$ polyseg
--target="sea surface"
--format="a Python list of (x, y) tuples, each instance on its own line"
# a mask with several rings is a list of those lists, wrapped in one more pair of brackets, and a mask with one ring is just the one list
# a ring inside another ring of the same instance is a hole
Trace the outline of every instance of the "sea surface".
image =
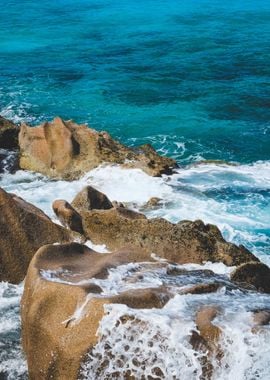
[[(146, 212), (149, 217), (162, 216), (174, 222), (185, 219), (198, 219), (218, 225), (226, 239), (245, 246), (270, 266), (270, 2), (265, 0), (248, 1), (190, 0), (76, 0), (37, 1), (33, 0), (5, 0), (0, 5), (0, 114), (17, 122), (26, 122), (34, 125), (58, 115), (111, 133), (113, 137), (128, 145), (151, 143), (160, 153), (175, 158), (180, 167), (172, 177), (152, 178), (137, 170), (123, 170), (118, 167), (102, 167), (85, 174), (83, 178), (68, 184), (64, 181), (51, 181), (39, 174), (20, 171), (13, 175), (4, 172), (0, 179), (0, 186), (21, 196), (39, 207), (52, 217), (51, 202), (58, 197), (71, 200), (85, 184), (92, 184), (113, 199), (130, 203), (131, 207), (139, 209), (151, 196), (163, 198), (162, 206), (158, 209)], [(270, 308), (270, 296), (236, 295), (224, 293), (218, 300), (229, 309), (227, 322), (222, 321), (228, 346), (227, 362), (215, 371), (215, 378), (222, 380), (232, 379), (237, 371), (239, 380), (270, 379), (270, 353), (265, 347), (266, 336), (252, 337), (247, 333), (249, 306), (256, 302), (265, 308)], [(27, 379), (26, 367), (19, 343), (20, 324), (19, 313), (19, 302), (23, 287), (0, 282), (0, 379)], [(191, 304), (202, 301), (177, 296), (160, 317), (167, 321), (176, 312), (187, 316)], [(176, 374), (180, 367), (183, 379), (199, 379), (198, 363), (193, 357), (194, 353), (186, 351), (194, 371), (183, 372), (184, 360), (176, 368), (170, 363)], [(94, 368), (85, 368), (86, 378), (95, 379)], [(182, 352), (186, 347), (184, 329), (179, 338)], [(241, 317), (235, 318), (233, 312), (241, 305)], [(241, 351), (238, 362), (228, 354)], [(113, 319), (119, 313), (119, 309), (110, 311)], [(149, 312), (145, 319), (152, 320), (157, 317)], [(228, 339), (231, 333), (233, 337), (231, 347)], [(170, 327), (163, 322), (164, 331)], [(221, 271), (225, 276), (228, 268)]]

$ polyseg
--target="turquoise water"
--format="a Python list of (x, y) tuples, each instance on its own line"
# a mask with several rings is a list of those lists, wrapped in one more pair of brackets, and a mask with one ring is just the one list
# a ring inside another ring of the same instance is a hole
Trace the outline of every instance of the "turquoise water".
[[(262, 0), (253, 1), (177, 0), (164, 1), (156, 0), (94, 0), (63, 0), (38, 2), (34, 0), (7, 0), (1, 10), (0, 37), (1, 56), (0, 61), (0, 94), (1, 108), (7, 114), (35, 122), (58, 115), (82, 122), (87, 122), (97, 129), (106, 129), (125, 142), (136, 143), (154, 140), (154, 145), (186, 163), (200, 158), (230, 160), (241, 162), (250, 162), (270, 159), (270, 82), (270, 2)], [(185, 152), (177, 148), (176, 143), (185, 143)]]

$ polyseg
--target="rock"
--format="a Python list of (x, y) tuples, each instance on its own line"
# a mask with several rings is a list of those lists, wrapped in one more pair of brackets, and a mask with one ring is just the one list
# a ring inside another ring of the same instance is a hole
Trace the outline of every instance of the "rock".
[(85, 125), (78, 125), (71, 121), (64, 121), (60, 118), (56, 118), (51, 122), (46, 122), (34, 128), (22, 124), (19, 136), (20, 156), (20, 167), (24, 169), (36, 171), (51, 177), (56, 178), (73, 179), (78, 178), (87, 172), (103, 163), (110, 163), (119, 164), (125, 167), (134, 168), (140, 168), (148, 174), (154, 176), (159, 176), (163, 174), (171, 174), (173, 168), (177, 166), (176, 162), (169, 158), (159, 156), (151, 146), (145, 146), (135, 149), (129, 148), (112, 139), (112, 138), (107, 132), (98, 132), (89, 128)]
[(200, 309), (197, 313), (196, 318), (196, 323), (198, 331), (193, 331), (191, 337), (190, 342), (194, 349), (205, 354), (199, 358), (202, 368), (202, 379), (208, 380), (212, 379), (213, 371), (214, 370), (213, 365), (212, 357), (214, 356), (214, 362), (219, 362), (223, 355), (220, 345), (218, 344), (221, 333), (221, 329), (213, 324), (214, 318), (218, 315), (219, 311), (215, 306), (205, 306)]
[(125, 207), (124, 203), (116, 201), (112, 201), (112, 204), (114, 208), (120, 208), (118, 207), (124, 208), (125, 208)]
[(197, 313), (196, 320), (196, 324), (202, 338), (206, 341), (207, 341), (208, 345), (216, 345), (221, 333), (221, 329), (212, 323), (215, 317), (218, 315), (219, 311), (215, 306), (208, 306), (201, 308)]
[(258, 310), (254, 312), (253, 318), (255, 326), (262, 326), (269, 325), (270, 323), (270, 310)]
[(143, 209), (154, 209), (159, 207), (162, 200), (162, 199), (157, 197), (153, 197), (149, 199), (147, 203), (143, 206)]
[(231, 279), (232, 281), (245, 286), (250, 286), (257, 290), (261, 292), (270, 293), (270, 268), (266, 265), (262, 263), (258, 262), (249, 262), (239, 266), (231, 275)]
[(225, 241), (217, 227), (209, 224), (205, 224), (201, 221), (185, 221), (175, 224), (173, 224), (164, 219), (148, 219), (142, 214), (126, 209), (116, 208), (108, 210), (81, 211), (83, 223), (83, 227), (86, 237), (96, 244), (105, 244), (109, 250), (117, 250), (122, 247), (129, 246), (146, 250), (170, 261), (181, 264), (188, 263), (203, 263), (204, 261), (221, 262), (230, 266), (258, 259), (242, 246), (239, 247), (231, 243)]
[(11, 150), (18, 149), (18, 143), (19, 127), (17, 126), (12, 122), (6, 119), (0, 115), (0, 148), (5, 149)]
[[(97, 330), (104, 313), (104, 305), (110, 303), (122, 303), (134, 308), (163, 307), (171, 296), (165, 289), (144, 289), (127, 291), (121, 294), (109, 297), (99, 296), (99, 289), (92, 291), (91, 278), (105, 278), (108, 274), (108, 269), (129, 262), (151, 261), (150, 255), (142, 251), (132, 250), (124, 250), (117, 252), (106, 254), (97, 253), (85, 246), (76, 243), (60, 245), (47, 245), (39, 249), (31, 262), (27, 275), (21, 304), (22, 326), (22, 340), (27, 359), (30, 379), (37, 379), (72, 380), (78, 379), (81, 366), (87, 354), (98, 341)], [(46, 270), (55, 273), (55, 279), (50, 276), (50, 281), (46, 280)], [(79, 282), (83, 281), (84, 285), (80, 286)], [(85, 284), (88, 280), (89, 286)]]
[(83, 234), (82, 220), (80, 215), (67, 201), (63, 200), (55, 200), (52, 206), (53, 210), (60, 221), (64, 226), (69, 228), (73, 231), (75, 231), (81, 234)]
[(43, 245), (50, 243), (71, 241), (72, 237), (69, 231), (60, 226), (55, 224), (39, 209), (13, 194), (9, 194), (0, 188), (0, 281), (7, 281), (13, 283), (18, 283), (24, 279), (29, 263), (37, 249)]
[(200, 294), (211, 293), (215, 292), (223, 286), (223, 284), (219, 283), (210, 283), (208, 284), (197, 284), (193, 285), (188, 288), (184, 289), (181, 293), (182, 294)]
[(78, 193), (74, 199), (71, 204), (78, 212), (83, 211), (97, 209), (101, 209), (105, 210), (108, 209), (113, 208), (113, 204), (110, 201), (106, 195), (101, 192), (90, 186), (88, 186)]

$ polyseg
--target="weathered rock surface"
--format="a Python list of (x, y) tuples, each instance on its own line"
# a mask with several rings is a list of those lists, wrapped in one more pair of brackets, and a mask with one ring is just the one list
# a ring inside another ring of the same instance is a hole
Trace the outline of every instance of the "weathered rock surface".
[(83, 235), (82, 220), (80, 215), (67, 201), (63, 200), (55, 200), (52, 206), (53, 210), (60, 221), (64, 226), (69, 228), (73, 231), (75, 231)]
[(261, 292), (270, 293), (270, 268), (266, 265), (262, 263), (258, 262), (250, 262), (239, 266), (231, 275), (231, 280), (239, 284), (246, 286), (248, 286)]
[(71, 204), (77, 211), (99, 209), (105, 209), (103, 210), (109, 209), (114, 207), (112, 203), (108, 198), (106, 195), (101, 192), (90, 186), (86, 186), (83, 190), (79, 192), (73, 200)]
[(205, 261), (222, 262), (229, 266), (236, 265), (250, 261), (258, 261), (258, 259), (242, 246), (239, 247), (231, 243), (225, 241), (217, 227), (209, 224), (205, 224), (199, 220), (194, 222), (188, 221), (184, 221), (174, 224), (164, 219), (147, 219), (143, 214), (122, 208), (115, 208), (107, 210), (81, 211), (84, 232), (87, 238), (91, 239), (96, 244), (105, 244), (111, 250), (116, 250), (126, 246), (130, 246), (146, 250), (170, 261), (181, 264), (186, 263), (201, 263)]
[(72, 179), (80, 177), (86, 172), (94, 168), (103, 163), (111, 163), (120, 164), (126, 167), (143, 169), (147, 174), (154, 176), (172, 173), (172, 168), (177, 166), (175, 161), (169, 158), (159, 156), (153, 148), (148, 145), (133, 149), (127, 147), (112, 139), (112, 138), (107, 132), (98, 132), (89, 128), (85, 125), (78, 125), (71, 121), (64, 121), (60, 118), (56, 118), (51, 122), (46, 122), (39, 126), (33, 128), (26, 125), (21, 126), (19, 137), (20, 155), (20, 167), (23, 169), (32, 170), (54, 178), (59, 178)]
[[(108, 254), (97, 253), (82, 245), (75, 243), (62, 245), (48, 245), (39, 249), (30, 264), (26, 278), (24, 292), (21, 304), (22, 324), (22, 336), (23, 346), (27, 357), (30, 379), (74, 380), (78, 378), (80, 368), (85, 356), (97, 342), (99, 338), (96, 334), (100, 321), (104, 314), (104, 305), (110, 303), (122, 303), (134, 308), (162, 307), (170, 298), (170, 294), (164, 289), (146, 289), (126, 291), (121, 294), (110, 297), (99, 297), (99, 288), (93, 284), (76, 285), (77, 281), (88, 280), (92, 278), (105, 278), (108, 273), (108, 269), (129, 262), (151, 261), (150, 257), (146, 252), (125, 250)], [(57, 272), (58, 282), (48, 281), (44, 278), (47, 270)], [(80, 313), (74, 313), (83, 305)], [(66, 283), (59, 283), (60, 279)], [(67, 283), (73, 282), (73, 286)]]
[(43, 245), (48, 243), (63, 242), (71, 241), (71, 235), (69, 231), (53, 223), (42, 211), (13, 194), (9, 194), (0, 188), (0, 281), (8, 281), (14, 283), (18, 283), (24, 279), (29, 263), (37, 249)]
[(18, 149), (18, 143), (19, 127), (12, 122), (6, 119), (0, 115), (0, 148), (9, 150)]

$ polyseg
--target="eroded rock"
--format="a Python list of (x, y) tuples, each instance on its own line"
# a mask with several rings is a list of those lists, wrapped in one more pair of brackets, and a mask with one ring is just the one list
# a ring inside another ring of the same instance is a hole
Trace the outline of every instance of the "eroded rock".
[(110, 163), (119, 164), (131, 168), (140, 168), (148, 174), (154, 176), (159, 176), (162, 174), (171, 174), (173, 168), (177, 166), (176, 162), (170, 158), (159, 156), (155, 150), (149, 145), (133, 149), (127, 147), (114, 140), (107, 132), (99, 132), (89, 128), (85, 125), (78, 125), (71, 121), (65, 121), (60, 118), (56, 118), (51, 122), (46, 122), (36, 127), (30, 127), (24, 124), (21, 127), (19, 136), (20, 156), (20, 168), (38, 172), (54, 178), (59, 178), (72, 179), (80, 177), (85, 173), (103, 163)]
[(72, 236), (69, 231), (60, 226), (55, 224), (39, 209), (13, 194), (9, 194), (0, 188), (0, 281), (8, 281), (14, 283), (18, 283), (24, 279), (29, 263), (37, 249), (45, 244), (59, 242), (67, 242), (72, 240)]
[(78, 211), (84, 211), (96, 209), (104, 209), (102, 210), (110, 209), (114, 207), (112, 203), (108, 198), (106, 195), (101, 192), (90, 186), (86, 186), (84, 189), (79, 192), (73, 200), (72, 202), (72, 206)]
[(258, 259), (242, 246), (236, 246), (236, 245), (225, 241), (217, 227), (209, 224), (205, 224), (201, 221), (185, 221), (174, 224), (162, 218), (148, 219), (142, 214), (126, 209), (114, 208), (109, 210), (82, 211), (81, 214), (83, 222), (83, 227), (86, 237), (96, 244), (104, 244), (111, 250), (116, 250), (129, 245), (137, 248), (146, 250), (170, 261), (181, 264), (188, 263), (203, 263), (204, 261), (221, 262), (230, 266)]
[[(122, 303), (134, 308), (140, 308), (163, 307), (171, 296), (167, 290), (162, 288), (156, 289), (146, 289), (126, 291), (118, 295), (100, 297), (99, 292), (95, 285), (90, 283), (92, 278), (106, 278), (109, 269), (125, 263), (151, 261), (150, 255), (142, 251), (123, 250), (109, 254), (103, 254), (97, 253), (85, 246), (76, 243), (60, 245), (48, 245), (39, 249), (30, 264), (25, 283), (24, 293), (21, 304), (22, 324), (22, 335), (23, 347), (26, 353), (30, 379), (35, 379), (74, 380), (78, 378), (81, 365), (85, 356), (97, 342), (99, 338), (96, 334), (100, 321), (104, 315), (104, 305), (110, 303)], [(57, 278), (56, 282), (52, 277), (52, 272)]]
[(80, 215), (67, 201), (63, 200), (55, 200), (52, 206), (53, 210), (60, 221), (64, 226), (69, 228), (73, 231), (75, 231), (81, 234), (83, 234), (82, 220)]

